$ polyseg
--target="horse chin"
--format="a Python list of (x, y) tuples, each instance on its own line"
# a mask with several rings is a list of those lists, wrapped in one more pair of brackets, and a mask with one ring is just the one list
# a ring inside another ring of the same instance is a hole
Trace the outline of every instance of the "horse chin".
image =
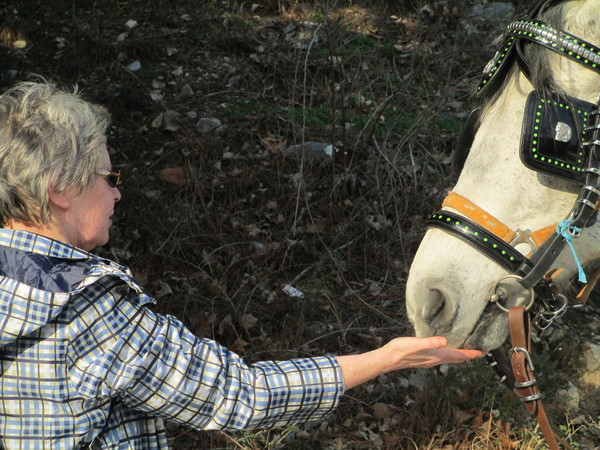
[(499, 310), (485, 315), (479, 322), (472, 332), (460, 347), (470, 349), (475, 349), (487, 352), (491, 351), (501, 346), (506, 339), (508, 332), (508, 326), (506, 314)]

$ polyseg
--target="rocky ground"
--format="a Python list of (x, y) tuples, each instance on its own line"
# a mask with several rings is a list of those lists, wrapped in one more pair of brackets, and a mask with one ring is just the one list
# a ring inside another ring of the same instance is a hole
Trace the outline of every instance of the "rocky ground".
[[(0, 89), (20, 80), (44, 78), (65, 87), (77, 85), (85, 97), (106, 106), (114, 117), (109, 138), (113, 162), (124, 174), (123, 196), (110, 242), (101, 252), (128, 266), (158, 300), (158, 311), (178, 315), (196, 334), (216, 339), (250, 360), (348, 352), (371, 350), (394, 336), (413, 333), (404, 313), (404, 283), (427, 218), (455, 180), (449, 171), (454, 143), (473, 102), (471, 95), (486, 61), (493, 55), (493, 41), (509, 18), (529, 2), (444, 1), (258, 2), (171, 0), (80, 2), (0, 1)], [(477, 362), (456, 370), (414, 371), (382, 377), (349, 393), (329, 422), (256, 433), (199, 432), (169, 424), (173, 448), (445, 448), (543, 448), (534, 424), (483, 363)], [(597, 390), (589, 386), (600, 371), (598, 299), (593, 297), (583, 311), (572, 311), (536, 350), (548, 350), (535, 359), (546, 388), (551, 416), (580, 449), (600, 445)]]

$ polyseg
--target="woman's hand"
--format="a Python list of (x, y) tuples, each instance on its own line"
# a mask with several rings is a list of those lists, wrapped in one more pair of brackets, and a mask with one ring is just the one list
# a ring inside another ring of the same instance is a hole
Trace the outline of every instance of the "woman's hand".
[(428, 368), (443, 364), (450, 364), (459, 363), (476, 358), (482, 357), (486, 354), (477, 350), (447, 348), (447, 338), (437, 336), (428, 338), (404, 337), (394, 339), (382, 347), (366, 353), (354, 355), (347, 355), (336, 357), (341, 368), (346, 389), (352, 388), (381, 374), (401, 369), (414, 368)]

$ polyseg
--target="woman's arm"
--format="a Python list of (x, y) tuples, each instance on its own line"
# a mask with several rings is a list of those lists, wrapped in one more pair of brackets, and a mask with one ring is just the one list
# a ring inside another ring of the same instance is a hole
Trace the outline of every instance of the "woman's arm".
[(476, 350), (446, 348), (447, 342), (446, 338), (440, 337), (419, 338), (415, 337), (403, 337), (394, 339), (385, 345), (375, 350), (361, 354), (340, 356), (336, 357), (341, 368), (346, 390), (365, 382), (381, 374), (401, 369), (414, 368), (427, 368), (443, 364), (461, 363), (467, 360), (484, 356), (483, 352)]

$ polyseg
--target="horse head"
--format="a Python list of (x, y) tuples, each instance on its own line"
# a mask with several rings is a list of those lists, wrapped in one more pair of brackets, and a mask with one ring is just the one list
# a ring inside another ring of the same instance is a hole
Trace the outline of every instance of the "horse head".
[(600, 259), (600, 225), (594, 225), (599, 195), (600, 166), (594, 152), (600, 153), (596, 111), (600, 84), (600, 13), (597, 0), (546, 1), (537, 4), (525, 17), (509, 24), (503, 45), (488, 66), (478, 92), (483, 101), (477, 120), (468, 121), (476, 126), (459, 178), (440, 211), (431, 216), (428, 229), (414, 258), (407, 283), (407, 312), (418, 336), (445, 335), (451, 346), (491, 350), (501, 346), (507, 335), (507, 308), (518, 305), (534, 308), (539, 299), (541, 286), (551, 290), (554, 301), (566, 298), (558, 292), (582, 267)]

